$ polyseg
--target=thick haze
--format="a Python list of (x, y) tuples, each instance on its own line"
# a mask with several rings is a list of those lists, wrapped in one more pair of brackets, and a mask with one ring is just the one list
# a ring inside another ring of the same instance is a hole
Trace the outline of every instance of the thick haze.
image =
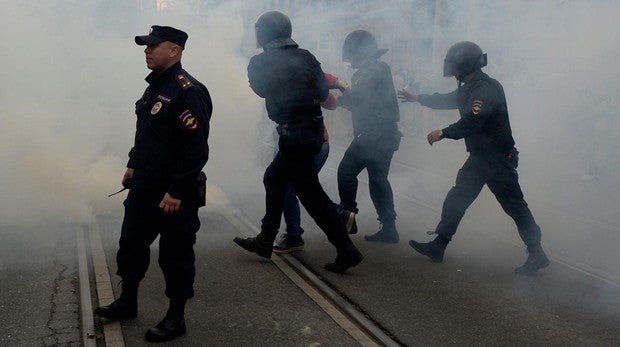
[(146, 84), (143, 79), (149, 72), (145, 66), (143, 48), (134, 43), (133, 36), (147, 34), (151, 24), (173, 25), (186, 30), (190, 36), (183, 59), (184, 68), (207, 85), (215, 104), (211, 144), (214, 148), (211, 158), (217, 158), (218, 134), (233, 134), (231, 130), (224, 130), (225, 126), (238, 126), (235, 130), (236, 144), (242, 146), (250, 134), (252, 119), (248, 117), (247, 104), (258, 109), (259, 101), (251, 96), (245, 75), (245, 61), (238, 57), (239, 45), (242, 29), (240, 18), (229, 7), (206, 13), (204, 17), (179, 3), (173, 10), (157, 12), (140, 8), (140, 1), (72, 1), (4, 2), (1, 21), (3, 37), (0, 56), (5, 66), (0, 73), (2, 83), (0, 95), (2, 130), (0, 149), (2, 163), (0, 173), (3, 201), (0, 205), (0, 223), (5, 225), (51, 222), (88, 222), (95, 214), (122, 213), (121, 195), (110, 199), (106, 195), (119, 189), (135, 127), (134, 102), (141, 96)]
[[(250, 178), (259, 177), (266, 164), (255, 159), (257, 144), (265, 133), (257, 131), (264, 110), (263, 101), (254, 95), (247, 85), (246, 66), (250, 56), (257, 53), (253, 39), (253, 22), (268, 6), (268, 1), (222, 1), (222, 6), (208, 5), (217, 1), (177, 1), (159, 13), (144, 1), (2, 1), (0, 59), (5, 66), (0, 72), (0, 119), (2, 123), (0, 139), (0, 225), (22, 225), (55, 222), (88, 222), (97, 214), (122, 214), (122, 195), (108, 199), (106, 195), (119, 189), (134, 131), (133, 105), (146, 86), (143, 48), (134, 44), (133, 36), (146, 34), (151, 24), (173, 25), (188, 32), (189, 38), (183, 58), (183, 67), (209, 87), (214, 104), (210, 143), (211, 158), (206, 168), (210, 185), (240, 188), (226, 194), (252, 197), (248, 203), (263, 204), (261, 181), (244, 181), (244, 173), (259, 171)], [(620, 146), (615, 138), (620, 131), (619, 103), (620, 87), (620, 42), (617, 37), (620, 5), (617, 1), (470, 1), (382, 1), (381, 12), (374, 15), (354, 1), (330, 1), (291, 10), (293, 38), (316, 55), (325, 69), (347, 79), (352, 72), (339, 60), (342, 40), (349, 30), (367, 29), (376, 34), (381, 47), (391, 49), (385, 57), (396, 74), (407, 69), (415, 76), (415, 92), (449, 92), (455, 88), (455, 80), (441, 77), (441, 65), (446, 48), (460, 40), (476, 41), (488, 55), (490, 65), (483, 70), (504, 84), (514, 136), (522, 156), (519, 171), (523, 190), (543, 233), (543, 242), (553, 253), (578, 265), (620, 278), (620, 256), (616, 255), (620, 225)], [(401, 104), (401, 127), (405, 136), (392, 168), (394, 190), (438, 210), (466, 155), (463, 142), (444, 140), (431, 147), (425, 143), (425, 133), (457, 121), (457, 112), (429, 111), (415, 104)], [(511, 223), (486, 188), (463, 222), (464, 230), (503, 228), (497, 233), (520, 243)], [(338, 111), (328, 120), (334, 144), (347, 145), (349, 134), (338, 123), (346, 124), (347, 112)], [(405, 237), (419, 237), (438, 222), (438, 211), (416, 226), (400, 227)], [(412, 57), (403, 60), (397, 57), (407, 39), (413, 47)], [(420, 5), (405, 12), (396, 6), (410, 3)], [(397, 213), (404, 214), (410, 206), (397, 205)], [(326, 173), (322, 180), (336, 180), (335, 174)], [(331, 160), (339, 161), (341, 155), (333, 150)]]

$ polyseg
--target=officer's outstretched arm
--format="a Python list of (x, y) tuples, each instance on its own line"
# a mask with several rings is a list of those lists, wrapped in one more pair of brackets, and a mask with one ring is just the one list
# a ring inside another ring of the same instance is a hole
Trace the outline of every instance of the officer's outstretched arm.
[(427, 107), (434, 109), (441, 109), (445, 110), (450, 109), (458, 109), (457, 98), (457, 90), (446, 94), (435, 93), (431, 95), (423, 94), (417, 95), (417, 101), (421, 104)]
[(418, 95), (416, 94), (414, 94), (408, 91), (403, 89), (404, 90), (398, 90), (397, 92), (399, 100), (401, 100), (401, 102), (418, 102)]

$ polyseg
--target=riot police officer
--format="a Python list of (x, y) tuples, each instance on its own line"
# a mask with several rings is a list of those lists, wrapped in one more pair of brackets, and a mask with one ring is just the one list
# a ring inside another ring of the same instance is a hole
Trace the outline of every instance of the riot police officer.
[(541, 246), (541, 231), (525, 201), (518, 180), (517, 170), (518, 156), (511, 130), (505, 96), (503, 88), (499, 82), (491, 78), (480, 69), (487, 64), (487, 57), (476, 43), (464, 41), (455, 44), (448, 49), (444, 62), (444, 77), (454, 76), (458, 84), (457, 90), (447, 94), (417, 95), (404, 91), (399, 91), (400, 98), (404, 101), (418, 102), (427, 107), (438, 109), (459, 109), (460, 120), (445, 128), (431, 131), (427, 137), (430, 145), (445, 138), (456, 139), (464, 138), (469, 157), (458, 173), (455, 186), (448, 193), (444, 202), (440, 221), (435, 231), (437, 235), (433, 242), (421, 243), (412, 240), (408, 243), (418, 252), (429, 257), (433, 262), (441, 262), (447, 245), (451, 240), (466, 210), (476, 198), (486, 183), (504, 210), (515, 222), (520, 236), (527, 247), (528, 257), (524, 264), (514, 271), (521, 275), (533, 275), (540, 269), (549, 265), (549, 261)]
[(208, 89), (184, 70), (181, 65), (181, 57), (188, 35), (184, 32), (173, 27), (153, 25), (148, 35), (135, 37), (135, 43), (145, 47), (146, 65), (152, 71), (146, 78), (148, 86), (140, 99), (136, 102), (135, 111), (137, 116), (134, 146), (129, 153), (127, 169), (122, 181), (124, 186), (130, 188), (125, 204), (125, 212), (117, 256), (118, 274), (122, 279), (122, 292), (119, 298), (109, 305), (97, 308), (94, 313), (109, 319), (128, 319), (137, 317), (137, 302), (138, 286), (147, 271), (150, 259), (150, 245), (159, 234), (159, 264), (163, 272), (166, 284), (165, 293), (170, 299), (169, 309), (161, 322), (146, 332), (147, 341), (167, 341), (185, 333), (184, 309), (186, 301), (194, 295), (193, 286), (195, 271), (193, 247), (200, 224), (197, 211), (204, 203), (199, 195), (204, 187), (204, 175), (201, 171), (208, 158), (208, 147), (209, 123), (212, 111), (212, 105)]
[(341, 273), (361, 262), (363, 257), (352, 242), (339, 218), (333, 203), (324, 191), (319, 181), (314, 165), (314, 159), (324, 142), (324, 126), (320, 103), (328, 97), (328, 86), (319, 62), (309, 51), (299, 48), (297, 44), (291, 37), (292, 29), (290, 19), (283, 13), (276, 11), (269, 11), (260, 16), (255, 25), (257, 45), (263, 48), (263, 52), (251, 58), (248, 67), (249, 85), (258, 96), (265, 98), (267, 112), (270, 119), (277, 123), (277, 130), (279, 134), (278, 152), (264, 174), (264, 183), (266, 191), (266, 213), (262, 220), (261, 231), (256, 237), (246, 238), (235, 238), (234, 242), (243, 248), (260, 256), (270, 258), (273, 248), (273, 243), (279, 229), (284, 206), (287, 183), (291, 183), (302, 204), (336, 248), (337, 254), (335, 261), (325, 265), (325, 270)]
[(357, 176), (366, 168), (368, 175), (370, 196), (378, 215), (378, 219), (382, 225), (381, 229), (374, 234), (365, 236), (366, 241), (394, 243), (399, 242), (399, 237), (395, 224), (396, 216), (392, 190), (388, 177), (393, 154), (398, 149), (402, 135), (398, 129), (397, 123), (400, 118), (397, 98), (390, 69), (386, 63), (378, 60), (388, 49), (379, 49), (375, 37), (367, 30), (357, 30), (350, 33), (344, 40), (342, 51), (342, 61), (351, 63), (352, 68), (357, 69), (351, 78), (351, 87), (338, 98), (339, 105), (351, 111), (354, 138), (348, 147), (338, 167), (338, 187), (340, 199), (340, 213), (351, 233), (356, 233), (355, 215), (358, 211), (356, 200), (358, 181)]

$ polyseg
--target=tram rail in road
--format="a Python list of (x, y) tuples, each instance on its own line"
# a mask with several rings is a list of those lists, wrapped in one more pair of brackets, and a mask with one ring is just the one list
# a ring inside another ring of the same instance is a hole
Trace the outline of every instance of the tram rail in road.
[[(286, 276), (326, 313), (345, 331), (362, 346), (400, 346), (401, 344), (369, 317), (329, 284), (320, 279), (292, 255), (273, 255), (271, 260), (282, 272)], [(89, 274), (86, 253), (91, 254), (91, 264), (95, 279), (97, 302), (104, 305), (114, 300), (111, 281), (100, 235), (96, 224), (86, 228), (80, 228), (77, 233), (80, 258), (80, 290), (83, 309), (81, 313), (84, 327), (83, 341), (85, 346), (91, 346), (96, 344), (94, 336), (92, 304), (90, 305), (91, 290), (89, 284)], [(123, 347), (125, 343), (120, 323), (116, 321), (103, 322), (103, 333), (106, 346)], [(222, 213), (226, 219), (243, 233), (249, 236), (256, 235), (257, 230), (240, 212), (236, 211), (232, 214), (228, 213)], [(87, 242), (90, 246), (89, 253), (85, 250)], [(85, 241), (87, 236), (90, 242)]]
[[(387, 332), (352, 303), (340, 293), (333, 289), (333, 286), (320, 279), (309, 269), (293, 256), (288, 254), (272, 255), (271, 260), (289, 279), (325, 311), (328, 315), (362, 346), (398, 346), (402, 345)], [(254, 225), (243, 216), (238, 210), (231, 214), (225, 215), (228, 220), (247, 236), (254, 236), (259, 232)]]
[[(401, 345), (395, 335), (383, 328), (365, 312), (363, 307), (351, 301), (335, 286), (314, 273), (295, 257), (289, 254), (275, 255), (270, 259), (278, 268), (284, 274), (340, 326), (345, 331), (362, 346), (397, 346)], [(106, 304), (114, 300), (110, 275), (97, 224), (87, 227), (82, 227), (77, 231), (78, 245), (80, 285), (82, 304), (82, 318), (84, 345), (91, 345), (95, 341), (92, 326), (92, 307), (85, 304), (91, 293), (88, 283), (96, 283), (98, 302), (102, 304)], [(247, 236), (254, 236), (258, 231), (254, 224), (248, 220), (242, 212), (227, 206), (225, 210), (217, 211), (241, 233)], [(124, 346), (123, 333), (119, 322), (104, 322), (103, 329), (106, 346)], [(555, 262), (618, 287), (620, 284), (612, 279), (591, 272), (554, 257)], [(94, 282), (88, 281), (88, 267), (85, 261), (86, 254), (91, 254)], [(83, 248), (90, 246), (89, 253)]]

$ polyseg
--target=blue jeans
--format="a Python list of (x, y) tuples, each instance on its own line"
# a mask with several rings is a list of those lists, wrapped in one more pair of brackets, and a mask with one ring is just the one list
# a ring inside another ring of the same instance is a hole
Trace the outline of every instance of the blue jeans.
[[(300, 213), (300, 208), (296, 193), (291, 183), (287, 183), (287, 188), (283, 213), (286, 225), (286, 232), (291, 235), (300, 236), (305, 232), (301, 226)], [(329, 142), (324, 142), (320, 150), (316, 155), (314, 159), (314, 168), (316, 173), (320, 172), (328, 157), (329, 151)]]

